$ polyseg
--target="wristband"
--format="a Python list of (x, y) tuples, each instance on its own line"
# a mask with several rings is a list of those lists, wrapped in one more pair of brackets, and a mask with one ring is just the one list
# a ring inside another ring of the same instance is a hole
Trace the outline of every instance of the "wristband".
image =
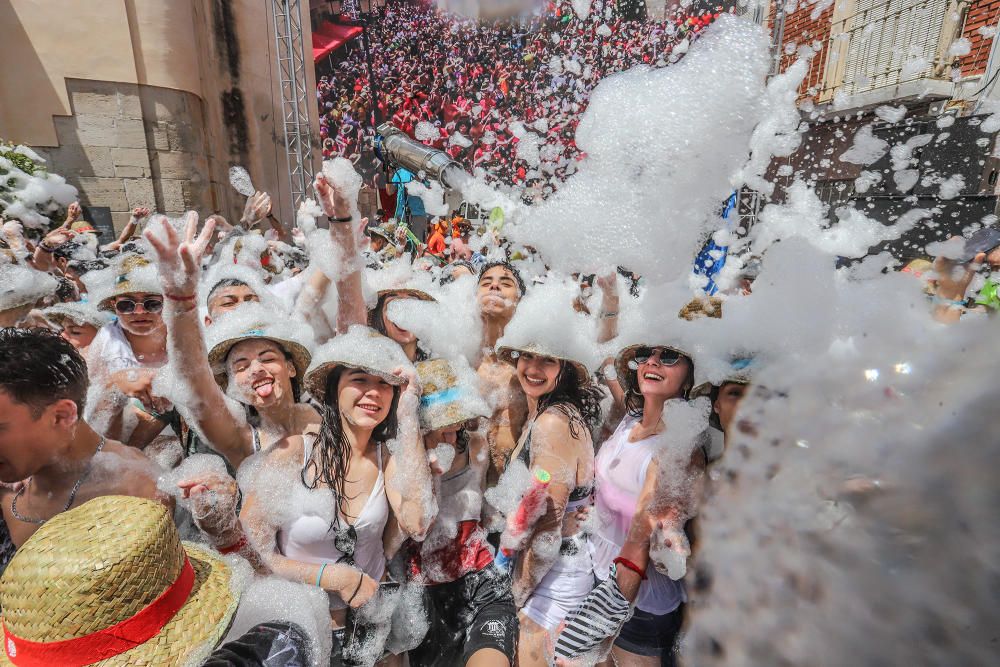
[(640, 576), (642, 580), (646, 580), (647, 577), (644, 571), (631, 561), (623, 557), (618, 557), (613, 560), (613, 564), (619, 564), (634, 572)]
[(335, 223), (348, 223), (353, 220), (353, 216), (351, 215), (345, 217), (340, 217), (328, 216), (329, 221)]
[(948, 299), (934, 295), (931, 298), (934, 303), (940, 305), (945, 305), (950, 307), (963, 308), (965, 307), (966, 301), (964, 300), (956, 300)]
[(616, 311), (611, 311), (609, 312), (602, 312), (598, 314), (601, 319), (609, 319), (616, 318), (620, 314)]
[(242, 533), (239, 539), (233, 545), (218, 549), (219, 553), (226, 555), (242, 551), (244, 547), (248, 546), (249, 544), (245, 533)]
[(322, 576), (328, 563), (323, 563), (317, 575), (316, 580), (316, 587), (321, 587)]
[(166, 293), (163, 295), (168, 299), (174, 301), (178, 301), (182, 302), (187, 301), (192, 301), (197, 298), (197, 294), (187, 295), (177, 295)]
[(41, 242), (37, 245), (39, 249), (46, 253), (51, 254), (53, 253), (55, 249), (49, 246), (45, 242)]

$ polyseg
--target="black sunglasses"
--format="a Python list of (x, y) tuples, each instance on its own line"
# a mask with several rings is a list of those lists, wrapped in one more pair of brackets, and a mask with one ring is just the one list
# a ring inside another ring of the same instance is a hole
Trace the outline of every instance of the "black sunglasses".
[(345, 563), (354, 567), (354, 555), (358, 538), (356, 529), (353, 525), (348, 524), (345, 526), (340, 526), (334, 529), (334, 547), (343, 554), (338, 560), (338, 563)]
[(114, 307), (117, 313), (124, 314), (129, 314), (135, 311), (137, 304), (141, 303), (146, 313), (157, 313), (162, 310), (163, 302), (162, 298), (152, 297), (142, 300), (141, 302), (131, 299), (122, 299), (115, 302)]
[(641, 347), (636, 350), (634, 359), (637, 364), (642, 364), (648, 362), (654, 355), (658, 355), (660, 364), (664, 366), (672, 366), (677, 364), (684, 355), (677, 351), (669, 348), (659, 348)]

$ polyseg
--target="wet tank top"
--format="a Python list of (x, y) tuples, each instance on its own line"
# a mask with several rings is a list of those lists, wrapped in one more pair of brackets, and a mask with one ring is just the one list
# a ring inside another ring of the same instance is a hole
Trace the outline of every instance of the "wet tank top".
[[(278, 532), (278, 546), (281, 553), (287, 557), (299, 561), (320, 564), (352, 563), (377, 582), (382, 578), (385, 568), (385, 559), (383, 543), (383, 532), (389, 517), (389, 505), (385, 491), (381, 442), (377, 447), (377, 462), (379, 473), (367, 500), (355, 522), (350, 524), (343, 520), (339, 523), (342, 529), (346, 530), (352, 527), (356, 535), (353, 555), (342, 551), (335, 545), (337, 533), (326, 519), (318, 515), (306, 513), (285, 524)], [(303, 466), (307, 465), (312, 451), (312, 439), (304, 438)], [(331, 609), (346, 608), (345, 604), (338, 598), (331, 597)]]

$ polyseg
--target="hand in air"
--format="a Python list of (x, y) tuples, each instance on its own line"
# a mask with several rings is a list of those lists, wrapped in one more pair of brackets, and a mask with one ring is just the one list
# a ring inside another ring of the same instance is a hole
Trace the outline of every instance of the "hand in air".
[(163, 215), (158, 218), (159, 225), (150, 225), (143, 235), (157, 254), (159, 274), (167, 295), (187, 296), (194, 295), (197, 291), (201, 260), (210, 242), (216, 222), (209, 217), (200, 233), (196, 235), (198, 223), (198, 215), (194, 212), (187, 212), (185, 219), (184, 242), (180, 241), (177, 231)]

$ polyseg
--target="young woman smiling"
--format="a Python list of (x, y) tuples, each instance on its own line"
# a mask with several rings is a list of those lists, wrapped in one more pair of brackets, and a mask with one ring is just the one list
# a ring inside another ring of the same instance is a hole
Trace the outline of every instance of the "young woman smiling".
[(545, 511), (534, 527), (526, 547), (518, 556), (513, 574), (513, 594), (520, 611), (520, 636), (518, 650), (518, 664), (522, 667), (549, 664), (546, 646), (549, 638), (570, 611), (586, 597), (593, 585), (593, 567), (586, 541), (577, 524), (576, 511), (591, 504), (594, 480), (594, 451), (591, 432), (600, 415), (599, 402), (602, 392), (590, 383), (590, 375), (585, 364), (570, 357), (565, 339), (554, 331), (529, 331), (525, 337), (516, 325), (517, 314), (511, 324), (516, 332), (499, 340), (498, 357), (515, 367), (516, 377), (527, 399), (529, 419), (510, 458), (520, 460), (531, 470), (544, 470), (550, 474)]
[[(278, 576), (319, 586), (330, 594), (331, 618), (337, 627), (335, 648), (353, 645), (344, 628), (347, 621), (346, 607), (358, 607), (372, 597), (385, 571), (386, 559), (382, 535), (391, 516), (406, 535), (422, 538), (435, 516), (431, 474), (416, 418), (420, 390), (412, 367), (397, 344), (366, 327), (356, 326), (317, 349), (304, 384), (321, 407), (322, 420), (316, 431), (283, 439), (250, 464), (242, 483), (247, 489), (240, 520), (265, 563)], [(396, 444), (393, 453), (386, 446), (392, 439)]]

